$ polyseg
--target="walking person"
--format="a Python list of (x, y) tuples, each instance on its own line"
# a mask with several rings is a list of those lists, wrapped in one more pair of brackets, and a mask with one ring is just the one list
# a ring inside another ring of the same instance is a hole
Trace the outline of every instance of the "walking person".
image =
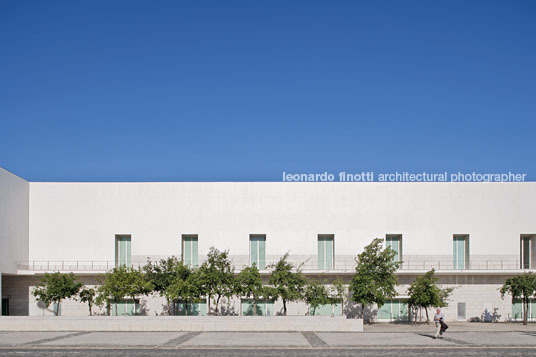
[(436, 332), (434, 337), (435, 339), (439, 338), (443, 338), (442, 334), (443, 332), (442, 323), (444, 319), (444, 316), (442, 312), (441, 314), (441, 309), (439, 308), (437, 308), (436, 313), (434, 316), (434, 320), (436, 329)]

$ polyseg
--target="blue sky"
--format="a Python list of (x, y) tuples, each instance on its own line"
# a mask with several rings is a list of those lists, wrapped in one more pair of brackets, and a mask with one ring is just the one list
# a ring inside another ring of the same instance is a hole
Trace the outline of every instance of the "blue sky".
[(536, 1), (88, 1), (0, 1), (0, 166), (32, 181), (281, 181), (281, 173), (426, 171), (431, 172), (518, 172), (536, 181)]

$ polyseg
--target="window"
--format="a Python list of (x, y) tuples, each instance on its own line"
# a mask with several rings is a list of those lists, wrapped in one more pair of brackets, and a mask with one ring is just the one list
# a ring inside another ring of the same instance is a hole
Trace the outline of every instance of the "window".
[[(512, 319), (516, 321), (517, 321), (523, 320), (523, 304), (521, 299), (516, 299), (513, 301), (512, 308)], [(529, 299), (528, 310), (528, 320), (534, 320), (536, 312), (536, 299)]]
[(533, 260), (534, 254), (533, 249), (535, 249), (535, 245), (534, 242), (536, 238), (536, 234), (524, 234), (526, 235), (521, 235), (520, 248), (521, 265), (520, 269), (531, 269), (533, 266)]
[(334, 254), (334, 235), (318, 235), (318, 270), (333, 270)]
[(396, 234), (389, 234), (387, 235), (386, 236), (386, 247), (390, 247), (391, 249), (395, 251), (394, 261), (398, 262), (402, 260), (402, 235)]
[(195, 303), (183, 300), (178, 300), (173, 303), (173, 312), (172, 310), (173, 315), (184, 316), (207, 316), (207, 306), (206, 302)]
[(140, 315), (140, 309), (139, 300), (125, 299), (111, 303), (111, 316), (123, 316)]
[(265, 269), (265, 265), (266, 265), (265, 261), (266, 239), (266, 235), (250, 235), (250, 267), (255, 263), (259, 270)]
[(385, 304), (381, 306), (378, 310), (378, 316), (377, 314), (379, 320), (400, 321), (407, 321), (409, 318), (407, 301), (402, 299), (389, 299), (391, 300), (386, 300)]
[(465, 321), (466, 319), (466, 303), (464, 302), (458, 302), (457, 305), (457, 317), (458, 321)]
[(316, 308), (313, 314), (313, 310), (310, 306), (309, 308), (309, 315), (320, 316), (341, 316), (342, 314), (342, 305), (339, 301), (338, 303), (332, 304), (327, 304), (321, 305)]
[(182, 235), (182, 260), (184, 264), (193, 267), (198, 267), (198, 235)]
[(115, 263), (116, 267), (123, 265), (124, 266), (131, 267), (131, 235), (116, 235), (115, 239), (116, 243), (115, 252)]
[(454, 235), (453, 240), (453, 269), (469, 269), (469, 235)]
[(241, 307), (243, 316), (271, 316), (275, 315), (274, 310), (274, 301), (268, 300), (257, 300), (256, 305), (256, 314), (254, 314), (254, 306), (253, 299), (241, 299)]

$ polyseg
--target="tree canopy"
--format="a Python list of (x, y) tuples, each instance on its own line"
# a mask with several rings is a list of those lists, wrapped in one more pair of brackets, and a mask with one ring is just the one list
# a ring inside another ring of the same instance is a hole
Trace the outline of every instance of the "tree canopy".
[(528, 321), (528, 306), (530, 297), (534, 296), (536, 292), (536, 275), (529, 272), (512, 277), (507, 279), (503, 285), (500, 290), (501, 296), (503, 299), (505, 294), (510, 294), (512, 297), (512, 302), (517, 299), (521, 299), (523, 307), (523, 324), (526, 325)]
[[(408, 306), (425, 309), (427, 321), (429, 321), (428, 308), (433, 307), (444, 307), (448, 305), (447, 301), (448, 297), (452, 292), (454, 288), (449, 288), (441, 289), (437, 284), (438, 279), (435, 275), (434, 268), (423, 275), (416, 278), (412, 283), (408, 289), (407, 292), (409, 296), (408, 302)], [(415, 314), (415, 322), (417, 318), (417, 314)]]
[(365, 247), (363, 252), (357, 256), (356, 260), (357, 264), (349, 288), (351, 295), (351, 300), (362, 305), (361, 312), (364, 319), (364, 310), (366, 305), (375, 304), (379, 307), (385, 304), (386, 300), (396, 295), (397, 278), (395, 274), (401, 263), (394, 260), (396, 252), (389, 247), (383, 249), (383, 239), (376, 238), (370, 244)]
[(199, 267), (199, 276), (198, 283), (202, 287), (203, 291), (208, 297), (208, 310), (210, 311), (211, 298), (216, 296), (215, 307), (215, 312), (217, 315), (220, 299), (224, 296), (229, 297), (233, 295), (235, 284), (234, 268), (230, 260), (228, 251), (220, 251), (214, 247), (211, 247), (207, 256), (207, 260)]
[(33, 295), (38, 301), (42, 301), (46, 306), (48, 308), (54, 302), (57, 306), (54, 312), (56, 316), (60, 314), (60, 305), (62, 300), (76, 296), (82, 287), (82, 283), (78, 279), (73, 273), (63, 274), (59, 272), (53, 273), (45, 273), (40, 282), (34, 290)]
[(115, 268), (110, 272), (106, 273), (103, 280), (101, 281), (101, 285), (98, 289), (98, 294), (96, 300), (97, 305), (102, 306), (105, 302), (109, 313), (110, 303), (116, 303), (128, 297), (132, 298), (134, 300), (139, 296), (148, 294), (153, 290), (153, 286), (151, 282), (145, 279), (144, 273), (141, 269), (137, 269), (122, 265)]
[(332, 303), (332, 300), (330, 298), (329, 293), (324, 284), (316, 280), (310, 280), (307, 284), (305, 288), (304, 297), (305, 302), (309, 305), (311, 315), (315, 315), (316, 310), (319, 306)]
[(242, 271), (237, 275), (236, 280), (236, 292), (241, 295), (249, 298), (249, 297), (253, 298), (253, 311), (255, 316), (257, 312), (257, 300), (266, 292), (263, 288), (263, 286), (260, 274), (255, 263), (248, 267), (244, 267)]
[(283, 314), (287, 315), (287, 302), (299, 301), (303, 299), (304, 287), (307, 281), (301, 272), (300, 266), (294, 271), (295, 268), (293, 264), (288, 261), (288, 252), (285, 255), (281, 257), (277, 263), (268, 266), (269, 269), (272, 269), (271, 275), (268, 283), (275, 288), (277, 293), (276, 297), (280, 297), (282, 299), (283, 307)]

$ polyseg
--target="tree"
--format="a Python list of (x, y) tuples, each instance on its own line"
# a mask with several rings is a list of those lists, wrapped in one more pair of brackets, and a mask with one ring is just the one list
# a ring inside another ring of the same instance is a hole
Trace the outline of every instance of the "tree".
[(55, 303), (57, 307), (54, 312), (57, 317), (60, 311), (60, 305), (62, 300), (75, 296), (79, 291), (82, 286), (82, 284), (73, 273), (63, 274), (57, 272), (52, 274), (47, 273), (42, 277), (40, 282), (34, 290), (33, 295), (38, 301), (42, 301), (48, 309), (51, 303)]
[(262, 296), (264, 292), (261, 277), (255, 263), (253, 263), (251, 267), (246, 267), (237, 275), (236, 280), (236, 291), (243, 296), (248, 297), (252, 297), (254, 306), (253, 311), (254, 315), (258, 314), (257, 313), (257, 302), (258, 298)]
[[(440, 289), (437, 285), (438, 278), (435, 275), (434, 269), (427, 272), (422, 276), (417, 277), (410, 286), (407, 291), (409, 296), (408, 305), (411, 308), (425, 309), (427, 322), (429, 322), (428, 308), (433, 307), (444, 307), (448, 305), (447, 301), (448, 297), (452, 292), (453, 288)], [(417, 314), (415, 313), (414, 321), (417, 321)]]
[(356, 260), (357, 264), (355, 269), (356, 271), (351, 281), (349, 288), (351, 295), (351, 300), (362, 305), (361, 314), (364, 319), (364, 314), (365, 306), (376, 303), (379, 308), (383, 305), (387, 299), (396, 295), (397, 278), (395, 274), (401, 263), (394, 260), (396, 252), (389, 247), (383, 249), (383, 239), (376, 238), (370, 244), (366, 246), (363, 252), (357, 256)]
[(172, 301), (183, 300), (185, 304), (185, 312), (188, 316), (188, 303), (197, 303), (201, 301), (204, 294), (203, 288), (200, 282), (200, 277), (199, 268), (194, 270), (188, 270), (188, 275), (176, 276), (175, 278), (166, 290), (165, 295), (168, 301)]
[(151, 261), (142, 268), (145, 274), (145, 279), (151, 283), (153, 287), (153, 291), (157, 293), (161, 296), (166, 297), (166, 301), (169, 312), (170, 310), (170, 304), (171, 300), (169, 300), (167, 292), (169, 286), (178, 279), (181, 280), (186, 280), (191, 273), (191, 269), (175, 256), (173, 256), (166, 259), (161, 259), (158, 263), (154, 264)]
[(98, 295), (96, 299), (97, 305), (102, 306), (102, 304), (106, 303), (108, 314), (110, 311), (110, 303), (115, 302), (116, 303), (128, 297), (135, 301), (136, 297), (149, 294), (153, 289), (153, 285), (145, 279), (144, 275), (141, 269), (137, 269), (122, 265), (115, 268), (110, 272), (106, 273), (100, 287), (98, 289)]
[(277, 291), (277, 295), (282, 299), (283, 305), (283, 314), (287, 315), (287, 302), (299, 301), (303, 299), (304, 287), (306, 283), (306, 279), (301, 272), (301, 266), (297, 267), (296, 272), (293, 272), (294, 266), (293, 264), (287, 261), (289, 253), (287, 253), (281, 257), (277, 263), (269, 265), (268, 268), (273, 269), (268, 283), (273, 286)]
[(527, 326), (528, 316), (528, 308), (529, 300), (536, 292), (536, 275), (529, 273), (524, 273), (507, 279), (504, 284), (500, 290), (501, 296), (504, 300), (504, 295), (508, 293), (512, 296), (512, 302), (513, 304), (515, 299), (521, 299), (523, 307), (523, 324)]
[(92, 308), (95, 303), (95, 298), (97, 293), (95, 289), (86, 287), (85, 286), (79, 291), (78, 295), (81, 302), (86, 303), (88, 304), (89, 314), (91, 317), (92, 315)]
[(309, 306), (313, 310), (309, 313), (314, 316), (316, 312), (316, 310), (320, 305), (331, 304), (331, 301), (327, 290), (325, 285), (318, 281), (312, 280), (308, 282), (305, 288), (304, 297), (305, 301)]
[(126, 277), (126, 296), (127, 296), (134, 300), (138, 297), (150, 294), (153, 290), (153, 286), (151, 282), (146, 279), (142, 270), (130, 267), (128, 267)]
[(348, 293), (348, 289), (341, 278), (337, 278), (332, 284), (331, 288), (330, 289), (330, 296), (331, 304), (333, 305), (339, 302), (341, 303), (341, 307), (344, 307), (344, 300)]
[(218, 314), (218, 308), (221, 297), (225, 296), (229, 298), (233, 295), (234, 279), (234, 268), (229, 257), (229, 251), (220, 251), (213, 247), (211, 247), (207, 256), (207, 260), (199, 267), (199, 283), (202, 287), (208, 298), (208, 310), (210, 313), (210, 305), (212, 297), (216, 297), (215, 306), (215, 313)]

